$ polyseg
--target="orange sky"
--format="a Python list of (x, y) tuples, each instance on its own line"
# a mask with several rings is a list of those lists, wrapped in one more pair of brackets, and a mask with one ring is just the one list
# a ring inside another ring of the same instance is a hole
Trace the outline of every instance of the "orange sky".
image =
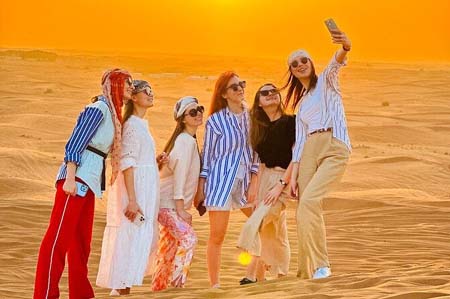
[(0, 6), (0, 47), (92, 50), (186, 53), (239, 56), (285, 56), (292, 50), (300, 47), (308, 49), (312, 55), (319, 58), (327, 57), (334, 47), (330, 41), (323, 20), (332, 16), (340, 28), (347, 33), (353, 42), (352, 58), (359, 60), (398, 61), (450, 61), (450, 0), (407, 1), (403, 0), (381, 0), (377, 1), (347, 0), (336, 1), (326, 0), (182, 0), (163, 1), (143, 0), (27, 0), (2, 0)]

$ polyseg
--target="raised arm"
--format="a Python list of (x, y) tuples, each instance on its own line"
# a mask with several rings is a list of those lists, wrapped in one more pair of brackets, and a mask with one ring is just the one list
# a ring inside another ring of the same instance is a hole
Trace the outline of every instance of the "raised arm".
[(332, 30), (332, 37), (333, 43), (340, 44), (343, 46), (336, 51), (331, 60), (326, 68), (323, 72), (323, 74), (325, 77), (327, 86), (334, 90), (338, 93), (340, 93), (339, 82), (338, 77), (339, 71), (342, 67), (346, 65), (347, 57), (347, 53), (351, 48), (351, 42), (344, 33), (338, 30)]
[(331, 32), (331, 36), (333, 41), (333, 43), (342, 45), (342, 48), (337, 51), (335, 55), (335, 58), (338, 63), (342, 64), (346, 61), (345, 60), (347, 54), (351, 49), (352, 44), (351, 43), (350, 39), (347, 37), (345, 33), (337, 29)]

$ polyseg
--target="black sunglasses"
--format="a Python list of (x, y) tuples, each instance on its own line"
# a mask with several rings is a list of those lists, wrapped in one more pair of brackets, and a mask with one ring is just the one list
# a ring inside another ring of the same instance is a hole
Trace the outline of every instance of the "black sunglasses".
[(196, 117), (198, 114), (199, 113), (203, 113), (204, 111), (204, 106), (199, 106), (197, 107), (192, 109), (188, 111), (188, 113), (184, 115), (188, 115), (192, 117)]
[[(291, 67), (294, 68), (298, 67), (299, 66), (299, 62), (296, 60), (295, 60), (291, 63)], [(304, 57), (303, 56), (300, 60), (301, 63), (303, 64), (307, 64), (308, 60), (308, 58)]]
[(278, 94), (279, 92), (279, 90), (275, 88), (267, 90), (261, 90), (260, 89), (259, 94), (263, 96), (268, 96), (270, 94)]
[(240, 81), (239, 83), (235, 83), (230, 85), (230, 86), (227, 87), (227, 89), (231, 89), (236, 92), (237, 90), (238, 92), (240, 86), (242, 89), (246, 88), (246, 81)]

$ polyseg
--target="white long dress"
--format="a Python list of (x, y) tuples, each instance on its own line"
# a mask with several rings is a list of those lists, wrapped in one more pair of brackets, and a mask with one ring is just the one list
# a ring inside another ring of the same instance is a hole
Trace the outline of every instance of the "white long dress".
[(96, 283), (100, 287), (115, 289), (121, 289), (135, 285), (142, 285), (144, 276), (151, 272), (152, 266), (156, 252), (159, 233), (157, 218), (159, 207), (159, 178), (158, 169), (155, 158), (155, 148), (154, 141), (149, 131), (147, 121), (132, 115), (125, 123), (123, 127), (122, 144), (122, 152), (120, 164), (121, 171), (133, 166), (134, 172), (134, 184), (137, 202), (143, 212), (145, 219), (144, 225), (138, 226), (131, 222), (125, 217), (124, 212), (128, 204), (128, 198), (122, 172), (118, 176), (109, 193), (107, 207), (107, 225), (104, 232), (99, 270)]

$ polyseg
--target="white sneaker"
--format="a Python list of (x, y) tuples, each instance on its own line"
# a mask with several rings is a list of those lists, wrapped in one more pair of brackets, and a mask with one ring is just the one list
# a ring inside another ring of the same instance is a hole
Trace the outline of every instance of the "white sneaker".
[(319, 267), (315, 272), (313, 276), (313, 279), (319, 279), (326, 278), (330, 276), (331, 276), (331, 269), (328, 267)]
[(112, 289), (110, 293), (110, 296), (121, 296), (121, 295), (116, 289)]

